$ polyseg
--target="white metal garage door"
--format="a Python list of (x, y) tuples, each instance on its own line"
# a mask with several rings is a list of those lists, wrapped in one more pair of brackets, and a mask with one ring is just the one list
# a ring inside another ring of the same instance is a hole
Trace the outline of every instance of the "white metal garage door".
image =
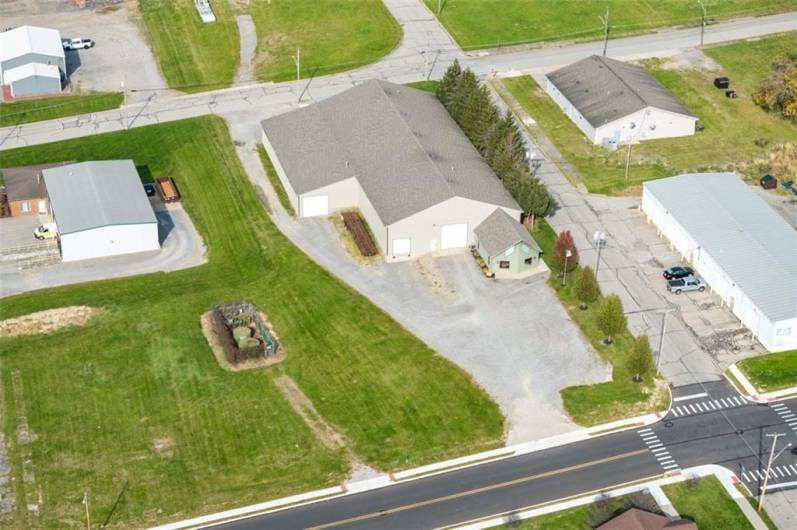
[(411, 254), (411, 242), (410, 238), (405, 238), (401, 239), (393, 239), (393, 250), (392, 254), (395, 256), (407, 256)]
[(458, 248), (467, 246), (467, 223), (461, 224), (442, 225), (441, 229), (441, 249), (446, 250), (444, 249)]
[(303, 197), (301, 200), (301, 213), (302, 217), (323, 216), (328, 215), (328, 196), (324, 195), (320, 196)]

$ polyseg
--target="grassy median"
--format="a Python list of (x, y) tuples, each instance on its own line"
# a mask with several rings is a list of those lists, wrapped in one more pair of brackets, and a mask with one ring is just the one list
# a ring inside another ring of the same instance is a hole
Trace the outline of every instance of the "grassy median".
[[(554, 0), (424, 0), (428, 8), (434, 13), (443, 6), (438, 18), (462, 48), (467, 50), (505, 46), (516, 44), (599, 39), (603, 37), (603, 26), (598, 17), (603, 15), (608, 6), (610, 14), (611, 34), (614, 37), (651, 31), (655, 28), (671, 26), (699, 26), (702, 12), (698, 3), (681, 0), (581, 0), (574, 2)], [(735, 17), (767, 14), (792, 10), (794, 6), (793, 0), (714, 0), (709, 3), (709, 22)]]
[(753, 527), (734, 500), (730, 497), (718, 479), (713, 476), (707, 476), (694, 482), (690, 481), (673, 484), (662, 488), (676, 510), (684, 518), (694, 521), (700, 530), (752, 529)]
[(122, 93), (108, 92), (104, 93), (90, 93), (82, 95), (69, 95), (21, 100), (0, 104), (0, 127), (4, 127), (33, 122), (91, 113), (118, 108), (122, 105), (123, 97)]
[[(687, 137), (642, 142), (632, 148), (631, 162), (627, 180), (625, 176), (626, 149), (620, 149), (612, 153), (600, 146), (594, 146), (532, 78), (527, 76), (504, 80), (505, 86), (528, 114), (538, 122), (530, 132), (539, 131), (547, 136), (578, 173), (570, 179), (582, 181), (591, 192), (612, 194), (637, 186), (645, 181), (692, 171), (734, 170), (745, 176), (760, 177), (761, 165), (768, 159), (769, 151), (775, 144), (793, 141), (797, 138), (797, 126), (761, 109), (753, 103), (750, 96), (767, 74), (771, 60), (797, 48), (797, 32), (754, 41), (708, 48), (703, 51), (722, 66), (722, 70), (676, 69), (660, 59), (646, 62), (649, 71), (696, 115), (705, 129)], [(736, 99), (725, 98), (724, 91), (713, 89), (712, 78), (718, 75), (727, 75), (740, 96)]]
[(797, 349), (783, 352), (768, 354), (743, 360), (736, 365), (745, 374), (750, 382), (761, 392), (769, 392), (797, 386)]
[[(273, 383), (275, 376), (288, 374), (314, 404), (319, 414), (345, 437), (348, 447), (367, 464), (384, 470), (404, 468), (501, 445), (505, 423), (496, 404), (462, 372), (409, 333), (378, 308), (310, 260), (277, 230), (259, 203), (235, 153), (224, 121), (217, 117), (205, 117), (3, 152), (4, 165), (14, 166), (63, 160), (65, 152), (74, 160), (130, 158), (154, 175), (172, 175), (182, 192), (184, 206), (208, 248), (208, 264), (191, 269), (49, 289), (3, 299), (0, 319), (75, 304), (107, 309), (83, 329), (66, 329), (47, 335), (0, 340), (0, 376), (4, 406), (3, 423), (14, 480), (17, 508), (12, 527), (57, 527), (83, 520), (82, 492), (89, 491), (92, 521), (135, 527), (223, 509), (338, 483), (350, 467), (344, 454), (324, 448), (286, 402)], [(271, 369), (232, 373), (219, 368), (199, 328), (199, 318), (212, 304), (241, 299), (253, 302), (267, 314), (287, 351), (287, 360)], [(18, 430), (26, 424), (36, 439), (28, 444), (16, 443)], [(37, 502), (40, 487), (44, 501), (37, 518), (29, 514), (25, 505)]]

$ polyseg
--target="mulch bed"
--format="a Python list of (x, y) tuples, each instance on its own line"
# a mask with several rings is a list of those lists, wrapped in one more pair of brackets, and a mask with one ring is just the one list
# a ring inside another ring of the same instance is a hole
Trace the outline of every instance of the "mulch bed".
[(363, 220), (357, 212), (342, 212), (342, 218), (347, 229), (351, 234), (361, 254), (368, 257), (378, 255), (378, 250)]

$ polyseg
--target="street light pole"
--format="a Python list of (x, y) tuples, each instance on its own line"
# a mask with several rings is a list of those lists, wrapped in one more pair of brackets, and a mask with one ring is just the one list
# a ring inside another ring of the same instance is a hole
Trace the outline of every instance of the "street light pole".
[(603, 56), (606, 57), (607, 53), (608, 42), (609, 28), (609, 9), (607, 5), (606, 11), (604, 16), (599, 16), (599, 18), (602, 22), (604, 26), (604, 37)]
[(707, 6), (704, 0), (697, 0), (701, 8), (702, 12), (700, 30), (700, 47), (703, 47), (704, 43), (704, 35), (706, 23), (707, 11)]
[(595, 276), (597, 280), (600, 258), (601, 250), (605, 243), (606, 239), (606, 234), (600, 231), (596, 231), (593, 236), (594, 241), (597, 249), (597, 254), (595, 270)]
[(666, 327), (667, 317), (670, 312), (675, 311), (675, 309), (672, 308), (668, 309), (660, 310), (663, 315), (662, 324), (658, 349), (658, 352), (656, 360), (656, 373), (660, 375), (660, 367), (663, 351), (663, 344), (665, 333)]
[(297, 103), (298, 101), (300, 104), (301, 98), (300, 75), (300, 48), (297, 48), (297, 52), (295, 57), (293, 58), (296, 66), (296, 85)]
[(764, 483), (761, 489), (757, 511), (761, 512), (763, 508), (764, 497), (766, 492), (769, 477), (773, 461), (777, 459), (783, 451), (793, 444), (789, 443), (774, 456), (774, 452), (778, 438), (785, 435), (785, 433), (774, 433), (772, 434), (766, 434), (767, 437), (772, 437), (773, 441), (767, 466), (764, 478)]
[(568, 258), (572, 256), (572, 252), (568, 249), (566, 249), (565, 252), (564, 268), (563, 271), (562, 286), (566, 286), (566, 280), (567, 268)]

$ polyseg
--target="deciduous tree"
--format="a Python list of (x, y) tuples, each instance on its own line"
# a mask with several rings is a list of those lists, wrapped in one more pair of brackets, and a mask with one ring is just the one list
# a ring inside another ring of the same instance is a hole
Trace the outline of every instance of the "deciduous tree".
[[(579, 256), (576, 248), (571, 234), (569, 230), (565, 230), (559, 234), (553, 248), (552, 255), (552, 259), (559, 271), (564, 271), (566, 265), (568, 273), (578, 266)], [(570, 256), (567, 256), (567, 251), (570, 251)]]
[(576, 295), (581, 303), (580, 308), (583, 310), (587, 309), (588, 304), (595, 302), (598, 298), (600, 294), (600, 289), (593, 271), (590, 266), (584, 266), (581, 270), (576, 286)]
[(644, 334), (635, 339), (630, 354), (628, 361), (629, 370), (635, 375), (633, 377), (635, 381), (640, 382), (648, 375), (653, 365), (653, 360), (651, 348), (648, 337)]
[(610, 294), (604, 298), (600, 306), (597, 318), (597, 324), (599, 329), (606, 337), (605, 342), (610, 345), (613, 341), (615, 336), (619, 334), (625, 329), (627, 324), (620, 298), (615, 294)]

